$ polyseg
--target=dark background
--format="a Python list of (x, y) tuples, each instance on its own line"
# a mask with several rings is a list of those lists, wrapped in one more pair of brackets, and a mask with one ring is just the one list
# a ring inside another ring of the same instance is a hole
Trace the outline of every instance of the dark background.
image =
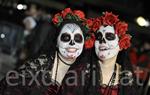
[[(145, 19), (150, 20), (149, 4), (148, 1), (144, 0), (0, 0), (0, 19), (3, 20), (5, 20), (4, 19), (21, 25), (22, 23), (22, 19), (23, 19), (25, 15), (24, 12), (26, 10), (17, 10), (17, 4), (29, 4), (32, 2), (39, 4), (39, 5), (44, 7), (47, 11), (47, 13), (53, 14), (67, 7), (70, 7), (74, 9), (80, 9), (84, 11), (86, 13), (87, 17), (96, 17), (100, 15), (103, 11), (111, 11), (114, 13), (119, 15), (119, 18), (124, 20), (129, 23), (129, 30), (132, 36), (135, 37), (136, 34), (136, 37), (142, 39), (140, 40), (144, 40), (146, 37), (146, 40), (150, 40), (150, 36), (149, 38), (150, 32), (150, 27), (140, 27), (136, 22), (136, 18), (140, 16), (144, 17)], [(144, 36), (144, 38), (139, 37), (139, 35), (146, 35), (147, 37)]]

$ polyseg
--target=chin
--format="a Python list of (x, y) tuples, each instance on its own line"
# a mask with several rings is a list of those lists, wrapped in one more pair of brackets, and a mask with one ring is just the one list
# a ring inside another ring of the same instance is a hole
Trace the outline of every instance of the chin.
[(74, 53), (68, 53), (67, 56), (67, 58), (71, 59), (75, 59), (76, 57)]
[(100, 53), (99, 55), (99, 59), (103, 61), (107, 60), (111, 58), (112, 57), (107, 54), (106, 55), (106, 51), (105, 53)]
[(68, 59), (73, 60), (77, 59), (75, 58), (77, 57), (68, 57)]
[(104, 61), (108, 59), (105, 58), (99, 57), (99, 60)]

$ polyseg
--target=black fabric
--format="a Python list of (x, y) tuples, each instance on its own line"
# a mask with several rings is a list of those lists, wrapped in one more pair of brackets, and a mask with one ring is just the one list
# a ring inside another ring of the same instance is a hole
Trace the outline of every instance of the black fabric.
[[(43, 84), (39, 85), (38, 86), (36, 82), (33, 82), (30, 86), (26, 85), (24, 86), (21, 81), (22, 81), (23, 76), (26, 77), (25, 80), (27, 84), (30, 83), (31, 79), (32, 76), (30, 75), (29, 71), (33, 72), (35, 76), (39, 71), (39, 73), (38, 78), (37, 76), (39, 82), (42, 83), (41, 79), (42, 73), (42, 72), (46, 71), (51, 72), (51, 68), (52, 69), (55, 57), (55, 52), (56, 54), (57, 49), (55, 46), (55, 45), (50, 46), (52, 47), (49, 51), (49, 53), (32, 58), (27, 61), (27, 63), (26, 63), (17, 69), (17, 72), (19, 72), (19, 79), (11, 80), (20, 84), (18, 84), (18, 85), (14, 87), (15, 86), (9, 86), (6, 82), (6, 80), (1, 81), (0, 88), (1, 88), (0, 91), (1, 94), (0, 95), (18, 95), (16, 94), (23, 95), (35, 95), (36, 92), (36, 95), (48, 95), (45, 93), (51, 93), (49, 92), (48, 92), (50, 87), (48, 86), (44, 86)], [(77, 86), (68, 86), (65, 82), (65, 78), (66, 80), (69, 76), (70, 77), (74, 75), (66, 74), (66, 75), (63, 81), (63, 83), (60, 90), (59, 91), (58, 95), (72, 95), (68, 93), (72, 93), (74, 95), (86, 95), (84, 94), (86, 91), (86, 85), (81, 86), (81, 71), (84, 72), (87, 70), (88, 70), (87, 65), (89, 63), (86, 63), (87, 57), (86, 57), (87, 55), (84, 50), (83, 53), (78, 57), (76, 61), (71, 67), (68, 72), (73, 70), (73, 71), (77, 72), (77, 76), (78, 80)], [(51, 81), (49, 74), (47, 74), (45, 79), (47, 80), (45, 81)], [(86, 84), (88, 83), (87, 77), (88, 73), (85, 74), (87, 74), (85, 80)], [(40, 63), (42, 62), (37, 59), (42, 59), (43, 61), (43, 63)], [(24, 73), (25, 72), (27, 73)], [(55, 91), (54, 92), (55, 94)]]
[[(54, 56), (48, 57), (45, 55), (43, 55), (37, 58), (44, 59), (46, 60), (42, 61), (45, 63), (39, 63), (41, 62), (37, 59), (33, 59), (29, 60), (26, 64), (18, 69), (19, 74), (19, 78), (17, 79), (12, 79), (12, 82), (15, 82), (19, 84), (16, 86), (9, 86), (6, 82), (6, 80), (3, 80), (0, 85), (1, 88), (0, 91), (1, 94), (0, 95), (33, 95), (47, 95), (46, 93), (48, 93), (48, 95), (52, 95), (56, 95), (57, 91), (56, 88), (58, 89), (60, 87), (50, 85), (48, 86), (44, 86), (44, 83), (43, 85), (41, 80), (42, 74), (42, 72), (46, 71), (51, 72), (52, 66), (53, 66), (52, 64), (54, 61)], [(82, 63), (85, 61), (81, 61), (80, 62), (81, 58), (78, 58), (76, 62), (72, 65), (68, 72), (73, 70), (73, 71), (77, 72), (77, 85), (75, 86), (69, 86), (65, 83), (65, 79), (72, 76), (74, 77), (74, 75), (70, 74), (71, 73), (66, 74), (62, 84), (61, 89), (60, 89), (58, 94), (57, 95), (85, 95), (85, 86), (84, 84), (82, 87), (81, 82), (83, 80), (79, 79), (81, 78), (81, 73), (86, 71), (87, 69), (87, 65), (86, 63)], [(39, 86), (38, 83), (34, 82), (30, 85), (29, 85), (31, 81), (32, 76), (30, 74), (30, 70), (35, 76), (38, 72), (39, 73), (37, 77), (38, 81), (40, 84)], [(51, 80), (51, 78), (49, 74), (46, 74), (45, 76), (45, 80), (48, 82), (52, 81)], [(25, 77), (25, 82), (27, 85), (22, 84), (23, 79), (21, 79)], [(85, 84), (88, 82), (89, 81), (85, 81)], [(88, 76), (85, 76), (85, 80), (87, 77)], [(54, 93), (55, 94), (50, 94), (50, 93)], [(71, 93), (73, 94), (70, 94)]]
[[(0, 91), (0, 95), (19, 95), (17, 94), (22, 95), (35, 95), (35, 93), (37, 93), (36, 95), (43, 95), (47, 90), (49, 86), (44, 86), (42, 79), (43, 74), (45, 75), (44, 80), (45, 81), (48, 83), (52, 81), (51, 80), (48, 72), (49, 72), (50, 69), (52, 65), (51, 64), (53, 61), (52, 56), (51, 59), (47, 58), (46, 54), (39, 57), (39, 59), (43, 60), (43, 63), (42, 63), (37, 59), (32, 59), (30, 60), (21, 67), (17, 71), (19, 75), (18, 74), (19, 78), (15, 79), (10, 79), (11, 83), (17, 83), (17, 85), (16, 86), (12, 86), (8, 84), (7, 85), (5, 78), (2, 82), (1, 80), (0, 89), (1, 87)], [(33, 81), (32, 80), (32, 79), (34, 75), (38, 75), (36, 77), (38, 81), (39, 82)], [(13, 78), (13, 75), (9, 75), (12, 76)], [(44, 73), (47, 72), (47, 74)], [(23, 82), (24, 81), (26, 82)]]

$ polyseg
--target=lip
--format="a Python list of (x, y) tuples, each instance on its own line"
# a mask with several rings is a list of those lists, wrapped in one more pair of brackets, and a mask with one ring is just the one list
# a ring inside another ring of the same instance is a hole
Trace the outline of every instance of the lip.
[(66, 48), (66, 52), (67, 51), (71, 53), (74, 53), (79, 49), (75, 48)]
[(99, 49), (101, 51), (105, 51), (109, 49), (110, 48), (108, 48), (105, 46), (100, 46)]

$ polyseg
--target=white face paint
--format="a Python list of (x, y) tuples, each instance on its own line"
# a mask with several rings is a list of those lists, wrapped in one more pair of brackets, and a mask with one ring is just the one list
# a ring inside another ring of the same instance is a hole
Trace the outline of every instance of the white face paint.
[(108, 26), (104, 27), (106, 26), (101, 26), (97, 32), (96, 37), (95, 46), (95, 50), (96, 54), (100, 60), (106, 60), (111, 58), (117, 55), (120, 49), (119, 46), (118, 41), (119, 43), (119, 39), (118, 37), (116, 33), (115, 35), (115, 31), (113, 26)]
[(81, 53), (83, 49), (84, 43), (84, 39), (83, 34), (81, 29), (77, 24), (73, 23), (68, 23), (70, 24), (65, 24), (62, 28), (59, 35), (57, 40), (57, 44), (60, 54), (64, 57), (70, 59), (74, 59), (78, 57)]

